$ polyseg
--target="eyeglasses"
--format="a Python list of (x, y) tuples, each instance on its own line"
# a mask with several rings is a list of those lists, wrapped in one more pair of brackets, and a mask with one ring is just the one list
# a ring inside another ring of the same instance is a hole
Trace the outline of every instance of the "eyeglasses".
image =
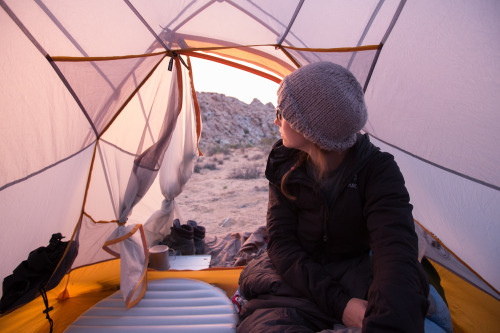
[(278, 108), (276, 108), (276, 118), (279, 122), (280, 121), (283, 119), (282, 111)]

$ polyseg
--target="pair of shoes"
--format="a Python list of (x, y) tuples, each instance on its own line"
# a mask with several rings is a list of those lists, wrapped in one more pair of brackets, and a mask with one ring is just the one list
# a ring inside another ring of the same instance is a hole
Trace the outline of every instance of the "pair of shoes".
[(195, 253), (198, 254), (204, 254), (205, 252), (205, 240), (204, 242), (206, 230), (204, 226), (197, 225), (197, 222), (188, 219), (187, 224), (193, 227), (193, 236), (195, 248)]
[(189, 255), (195, 254), (194, 240), (194, 231), (192, 226), (188, 225), (180, 225), (179, 219), (175, 219), (171, 228), (170, 234), (165, 237), (160, 243), (168, 246), (175, 251), (176, 254)]
[(166, 245), (173, 249), (178, 254), (184, 255), (203, 254), (205, 245), (204, 243), (205, 233), (205, 228), (197, 225), (196, 221), (189, 220), (187, 224), (181, 225), (179, 219), (175, 219), (171, 228), (171, 231), (160, 244)]

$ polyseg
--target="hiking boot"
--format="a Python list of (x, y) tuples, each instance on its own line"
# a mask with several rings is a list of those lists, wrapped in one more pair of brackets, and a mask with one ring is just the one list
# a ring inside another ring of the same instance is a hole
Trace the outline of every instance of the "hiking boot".
[(194, 232), (194, 228), (190, 225), (180, 225), (180, 221), (177, 219), (175, 219), (171, 228), (171, 231), (160, 244), (166, 245), (173, 249), (177, 254), (179, 253), (183, 255), (191, 255), (195, 254)]
[(205, 227), (197, 225), (197, 221), (189, 220), (188, 219), (187, 224), (193, 227), (194, 233), (194, 237), (195, 253), (198, 254), (204, 254), (205, 252), (205, 240), (204, 242), (206, 230)]

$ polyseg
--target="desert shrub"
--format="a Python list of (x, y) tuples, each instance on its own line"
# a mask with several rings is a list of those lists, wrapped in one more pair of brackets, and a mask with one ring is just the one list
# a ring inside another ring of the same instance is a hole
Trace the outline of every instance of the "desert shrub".
[(255, 154), (257, 155), (253, 155), (253, 156), (248, 158), (248, 160), (254, 161), (259, 160), (265, 159), (264, 158), (262, 154)]
[(207, 153), (208, 156), (212, 156), (216, 154), (221, 153), (224, 155), (229, 155), (231, 151), (230, 152), (230, 148), (226, 145), (222, 145), (218, 144), (217, 145), (211, 146), (208, 148)]
[(229, 176), (230, 179), (255, 179), (260, 177), (260, 171), (257, 165), (251, 165), (249, 166), (245, 166), (240, 169), (233, 169), (230, 175)]
[(214, 163), (206, 163), (208, 164), (204, 164), (203, 167), (203, 168), (211, 170), (216, 170), (216, 164)]
[(269, 189), (269, 187), (267, 186), (258, 187), (260, 186), (254, 186), (254, 191), (261, 192), (267, 192)]
[(271, 147), (277, 140), (277, 138), (271, 137), (263, 137), (260, 141), (260, 145), (263, 146), (269, 146)]
[(200, 173), (202, 169), (214, 170), (218, 169), (217, 168), (215, 163), (209, 163), (201, 164), (197, 163), (199, 164), (195, 164), (194, 169), (194, 173)]

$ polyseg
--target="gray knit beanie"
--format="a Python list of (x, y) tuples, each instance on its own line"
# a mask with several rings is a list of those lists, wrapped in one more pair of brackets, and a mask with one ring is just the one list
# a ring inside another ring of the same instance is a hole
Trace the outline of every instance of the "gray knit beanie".
[(284, 78), (278, 89), (278, 107), (281, 111), (283, 116), (293, 129), (323, 149), (329, 151), (345, 151), (356, 143), (356, 133), (363, 128), (367, 120), (367, 112), (362, 87), (351, 72), (342, 66), (329, 62), (316, 62), (299, 68)]

